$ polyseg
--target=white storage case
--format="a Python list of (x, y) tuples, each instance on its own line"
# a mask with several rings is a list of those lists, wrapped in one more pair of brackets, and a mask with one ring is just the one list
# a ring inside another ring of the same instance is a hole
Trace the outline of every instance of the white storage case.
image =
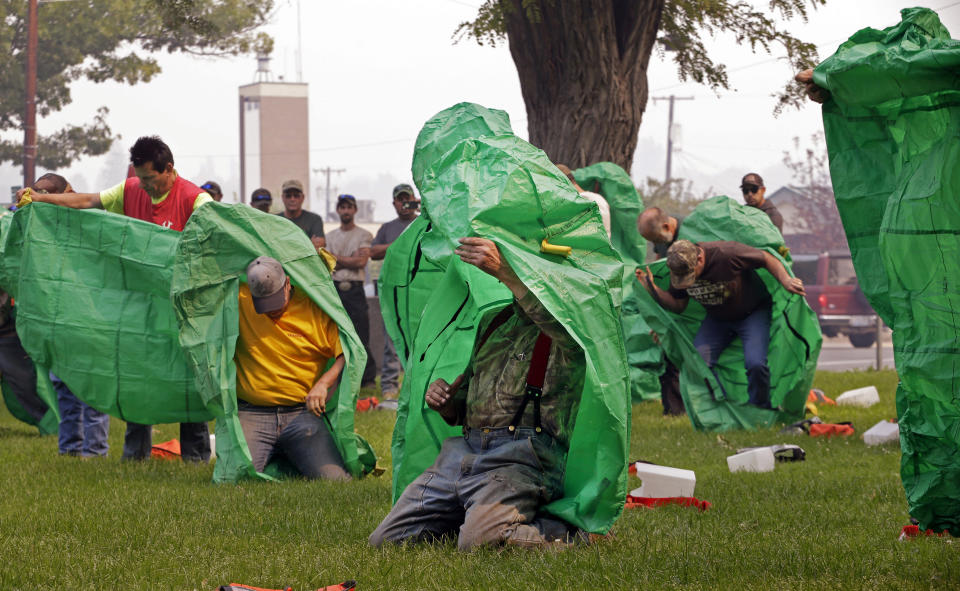
[(636, 462), (637, 475), (642, 481), (642, 486), (631, 492), (632, 496), (657, 498), (674, 497), (693, 497), (695, 488), (696, 480), (694, 471)]

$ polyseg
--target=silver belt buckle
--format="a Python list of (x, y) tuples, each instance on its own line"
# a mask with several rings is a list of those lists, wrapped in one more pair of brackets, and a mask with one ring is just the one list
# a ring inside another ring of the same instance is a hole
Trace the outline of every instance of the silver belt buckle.
[(348, 281), (341, 281), (337, 283), (337, 285), (338, 289), (343, 292), (346, 292), (350, 290), (352, 286), (352, 282)]

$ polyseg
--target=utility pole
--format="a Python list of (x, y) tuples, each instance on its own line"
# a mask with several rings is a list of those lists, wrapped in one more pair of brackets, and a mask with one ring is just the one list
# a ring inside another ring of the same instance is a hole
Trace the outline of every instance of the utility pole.
[(313, 169), (314, 174), (320, 173), (325, 175), (326, 179), (326, 189), (325, 193), (326, 197), (325, 202), (325, 210), (323, 216), (325, 222), (331, 212), (330, 208), (331, 188), (330, 182), (333, 173), (339, 174), (345, 172), (346, 169), (342, 168), (338, 169), (333, 169), (329, 167)]
[(23, 186), (28, 187), (32, 185), (35, 179), (35, 171), (37, 152), (36, 101), (38, 26), (38, 0), (29, 0), (27, 30), (27, 45), (25, 86), (26, 104), (24, 124)]
[(668, 119), (667, 142), (666, 168), (665, 183), (669, 183), (671, 179), (672, 169), (673, 137), (674, 102), (677, 100), (694, 100), (694, 96), (684, 97), (677, 97), (673, 94), (668, 97), (653, 97), (654, 104), (659, 100), (669, 100), (669, 114)]

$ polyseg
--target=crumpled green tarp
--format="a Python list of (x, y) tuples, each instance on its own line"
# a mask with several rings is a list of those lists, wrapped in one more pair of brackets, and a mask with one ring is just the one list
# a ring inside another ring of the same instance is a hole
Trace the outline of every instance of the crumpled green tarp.
[(637, 219), (643, 208), (642, 199), (628, 174), (618, 165), (608, 162), (603, 162), (573, 171), (576, 181), (582, 188), (599, 193), (609, 203), (611, 222), (611, 243), (624, 260), (623, 306), (621, 312), (622, 326), (630, 371), (631, 392), (633, 401), (660, 400), (660, 386), (658, 377), (664, 370), (662, 349), (652, 340), (649, 325), (633, 304), (633, 289), (644, 289), (635, 281), (634, 268), (645, 261), (647, 241), (640, 235), (637, 226)]
[[(782, 408), (780, 412), (761, 409), (748, 404), (747, 383), (741, 340), (737, 339), (722, 353), (716, 369), (730, 399), (726, 401), (715, 379), (693, 346), (693, 340), (705, 314), (702, 307), (692, 298), (683, 314), (678, 315), (661, 308), (641, 286), (630, 303), (637, 306), (650, 325), (658, 334), (669, 358), (681, 369), (680, 382), (683, 399), (693, 426), (699, 430), (719, 430), (766, 427), (780, 421), (794, 421), (802, 417), (822, 342), (818, 320), (803, 296), (789, 294), (766, 270), (758, 270), (773, 299), (768, 363), (771, 374), (771, 405)], [(783, 238), (764, 212), (758, 209), (742, 205), (725, 195), (705, 200), (686, 218), (680, 228), (678, 238), (698, 242), (732, 240), (766, 250), (790, 267), (778, 252), (783, 243)], [(669, 273), (665, 259), (649, 264), (660, 288), (669, 289)]]
[[(98, 210), (75, 210), (36, 202), (16, 212), (0, 237), (0, 281), (18, 301), (18, 333), (27, 351), (39, 366), (48, 366), (69, 385), (78, 398), (101, 411), (126, 420), (143, 423), (196, 422), (217, 418), (217, 462), (213, 479), (220, 481), (255, 474), (236, 418), (233, 355), (237, 330), (237, 277), (254, 257), (264, 253), (285, 262), (292, 279), (340, 325), (346, 359), (364, 361), (356, 336), (343, 311), (325, 267), (302, 232), (284, 220), (241, 206), (207, 204), (194, 212), (183, 234), (135, 219)], [(356, 369), (351, 368), (330, 408), (334, 432), (349, 470), (356, 475), (362, 471), (357, 458), (357, 442), (352, 428), (353, 402)], [(182, 325), (181, 330), (171, 297), (173, 285)]]
[(822, 107), (834, 191), (861, 286), (871, 305), (893, 330), (895, 360), (900, 379), (897, 396), (901, 449), (901, 474), (910, 510), (922, 529), (946, 530), (960, 536), (960, 405), (958, 401), (960, 312), (960, 166), (960, 41), (952, 40), (934, 12), (920, 7), (902, 10), (902, 23), (883, 30), (864, 29), (856, 33), (814, 71), (814, 82), (832, 92), (832, 99)]
[[(416, 261), (425, 259), (438, 268), (418, 296), (427, 298), (414, 333), (406, 337), (412, 343), (401, 393), (393, 444), (394, 498), (435, 459), (444, 438), (460, 434), (425, 405), (423, 395), (427, 385), (439, 377), (451, 382), (469, 363), (481, 314), (511, 302), (511, 293), (495, 279), (452, 254), (459, 236), (479, 236), (492, 239), (523, 282), (584, 348), (587, 363), (584, 389), (566, 463), (563, 497), (546, 506), (546, 511), (591, 532), (606, 532), (622, 510), (626, 489), (626, 466), (630, 416), (628, 372), (619, 321), (623, 265), (607, 239), (596, 205), (580, 198), (543, 152), (513, 135), (506, 113), (463, 102), (429, 119), (417, 139), (412, 174), (423, 198), (424, 214), (390, 247), (384, 266), (402, 265), (396, 279), (385, 277), (380, 285), (402, 291)], [(569, 257), (540, 254), (540, 244), (542, 239), (574, 249)], [(403, 317), (396, 324), (410, 329), (413, 323)], [(385, 316), (397, 316), (387, 304), (382, 304)]]

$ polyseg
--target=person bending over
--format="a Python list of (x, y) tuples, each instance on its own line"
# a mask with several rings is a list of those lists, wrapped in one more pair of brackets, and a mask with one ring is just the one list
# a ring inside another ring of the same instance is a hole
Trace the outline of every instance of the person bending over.
[(685, 310), (691, 297), (705, 307), (706, 315), (694, 339), (694, 346), (715, 376), (722, 390), (724, 386), (716, 375), (715, 367), (723, 350), (738, 336), (742, 339), (748, 383), (749, 404), (770, 410), (770, 372), (767, 363), (771, 317), (771, 298), (755, 269), (765, 268), (790, 293), (804, 295), (803, 283), (799, 278), (791, 277), (781, 262), (765, 251), (732, 241), (694, 243), (678, 239), (667, 251), (667, 265), (670, 270), (670, 289), (666, 292), (655, 285), (650, 268), (637, 269), (637, 277), (661, 307), (679, 314)]

